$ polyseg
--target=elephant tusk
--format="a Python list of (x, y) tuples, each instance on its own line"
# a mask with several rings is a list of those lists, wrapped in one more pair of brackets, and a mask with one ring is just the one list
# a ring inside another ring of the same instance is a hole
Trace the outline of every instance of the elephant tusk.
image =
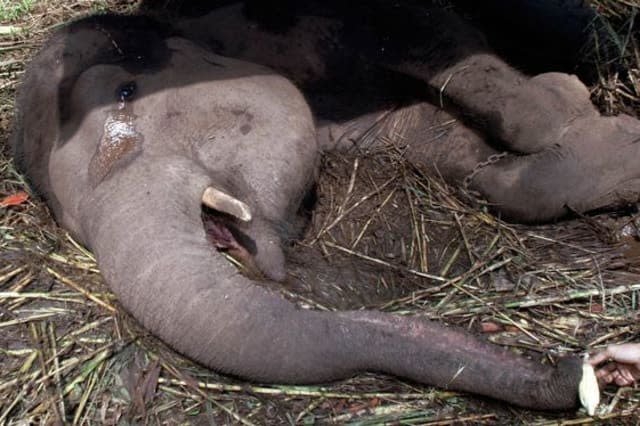
[(252, 219), (252, 214), (248, 205), (234, 197), (216, 188), (210, 186), (207, 187), (202, 196), (202, 203), (208, 207), (235, 217), (240, 220), (247, 222)]

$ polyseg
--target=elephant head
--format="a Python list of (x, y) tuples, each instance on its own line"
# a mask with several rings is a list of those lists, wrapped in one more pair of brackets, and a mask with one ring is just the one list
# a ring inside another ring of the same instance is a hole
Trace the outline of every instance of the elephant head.
[[(319, 155), (313, 118), (302, 95), (289, 81), (260, 66), (222, 57), (141, 17), (106, 16), (77, 21), (58, 31), (32, 62), (22, 86), (12, 143), (18, 163), (47, 200), (58, 221), (95, 253), (102, 273), (122, 304), (147, 328), (177, 350), (213, 369), (255, 380), (286, 383), (306, 383), (338, 379), (363, 370), (383, 371), (429, 384), (482, 394), (523, 406), (544, 409), (564, 409), (576, 406), (582, 371), (581, 361), (568, 358), (555, 367), (538, 364), (476, 339), (462, 331), (417, 317), (405, 317), (370, 311), (327, 312), (299, 309), (272, 290), (240, 273), (217, 249), (235, 249), (240, 260), (254, 264), (266, 280), (279, 281), (286, 275), (281, 241), (316, 173)], [(203, 203), (216, 212), (214, 223), (202, 224)]]

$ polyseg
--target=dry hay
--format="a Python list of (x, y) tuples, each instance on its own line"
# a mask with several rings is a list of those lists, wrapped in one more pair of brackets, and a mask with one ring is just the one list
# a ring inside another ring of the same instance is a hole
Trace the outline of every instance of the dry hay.
[[(522, 354), (550, 363), (557, 354), (579, 353), (611, 343), (638, 340), (638, 298), (640, 294), (640, 217), (634, 205), (627, 212), (605, 213), (538, 227), (506, 224), (488, 213), (480, 202), (410, 168), (393, 148), (370, 156), (327, 156), (319, 189), (318, 210), (303, 248), (311, 246), (323, 251), (325, 259), (340, 265), (359, 266), (366, 289), (349, 284), (326, 291), (334, 296), (313, 293), (298, 295), (298, 301), (326, 310), (336, 294), (347, 299), (363, 293), (375, 295), (353, 303), (403, 314), (415, 313), (456, 324)], [(241, 424), (333, 423), (364, 424), (400, 423), (415, 424), (578, 424), (594, 422), (582, 413), (536, 413), (477, 397), (435, 389), (376, 374), (365, 374), (326, 386), (277, 386), (252, 384), (213, 373), (175, 354), (145, 332), (123, 311), (100, 277), (93, 257), (56, 226), (43, 203), (32, 197), (27, 203), (1, 209), (0, 228), (0, 424), (62, 423)], [(130, 11), (135, 1), (75, 1), (49, 0), (38, 2), (1, 27), (19, 31), (0, 36), (0, 174), (0, 199), (29, 189), (10, 161), (7, 142), (15, 88), (27, 59), (49, 31), (68, 19), (100, 9)], [(626, 0), (596, 1), (612, 34), (620, 40), (616, 62), (597, 61), (600, 83), (593, 91), (597, 103), (606, 111), (640, 110), (638, 80), (640, 61), (637, 38), (631, 37), (630, 19), (639, 7)], [(609, 388), (603, 393), (605, 408), (599, 422), (613, 424), (638, 424), (639, 390)]]

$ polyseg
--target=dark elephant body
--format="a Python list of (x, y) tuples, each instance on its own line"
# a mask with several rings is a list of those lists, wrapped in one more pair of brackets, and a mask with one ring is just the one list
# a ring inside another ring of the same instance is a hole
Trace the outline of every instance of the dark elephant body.
[[(362, 370), (379, 370), (430, 384), (483, 394), (523, 406), (546, 409), (571, 408), (577, 403), (577, 387), (582, 376), (581, 361), (571, 358), (554, 367), (540, 365), (473, 338), (466, 333), (416, 317), (402, 317), (376, 312), (319, 312), (297, 308), (275, 292), (239, 273), (217, 250), (223, 248), (274, 282), (287, 275), (282, 245), (317, 174), (322, 151), (373, 147), (400, 131), (403, 147), (416, 164), (485, 193), (504, 213), (525, 221), (557, 217), (575, 207), (582, 211), (618, 202), (611, 191), (625, 190), (628, 197), (637, 196), (637, 171), (630, 168), (587, 185), (581, 179), (621, 158), (638, 158), (637, 147), (629, 144), (639, 126), (632, 118), (601, 118), (588, 100), (588, 90), (574, 77), (552, 73), (530, 80), (491, 55), (473, 30), (443, 33), (443, 21), (464, 27), (457, 19), (438, 15), (410, 21), (421, 36), (433, 38), (432, 43), (408, 42), (399, 34), (376, 33), (373, 19), (358, 29), (344, 29), (339, 22), (321, 14), (300, 16), (287, 29), (275, 32), (250, 23), (239, 6), (230, 5), (204, 17), (177, 25), (188, 37), (141, 17), (100, 16), (75, 22), (57, 32), (32, 63), (24, 79), (12, 141), (18, 162), (49, 202), (58, 221), (95, 252), (101, 271), (123, 305), (154, 333), (182, 353), (217, 370), (261, 381), (300, 383), (334, 380)], [(439, 121), (451, 121), (453, 116), (428, 102), (427, 91), (446, 95), (453, 114), (468, 114), (484, 133), (459, 124), (435, 143), (423, 142), (420, 135)], [(223, 199), (210, 230), (203, 227), (202, 199), (210, 188)], [(331, 85), (349, 68), (369, 76), (359, 93), (352, 87), (360, 79), (353, 75), (332, 91)], [(480, 169), (476, 166), (501, 151), (485, 140), (503, 141), (508, 154)], [(603, 141), (625, 147), (609, 157), (592, 152)], [(212, 46), (225, 54), (265, 63), (278, 71), (213, 53)], [(390, 85), (389, 96), (378, 97), (369, 89), (382, 83)], [(305, 88), (316, 118), (296, 86), (281, 73)], [(359, 102), (334, 107), (355, 93), (363, 95)], [(570, 185), (558, 187), (556, 180), (566, 176)]]

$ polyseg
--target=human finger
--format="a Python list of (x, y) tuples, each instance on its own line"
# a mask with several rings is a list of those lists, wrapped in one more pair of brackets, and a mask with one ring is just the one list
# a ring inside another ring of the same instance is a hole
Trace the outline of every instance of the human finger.
[(608, 348), (603, 351), (601, 351), (589, 357), (588, 362), (593, 366), (595, 366), (611, 358), (608, 349)]
[(628, 344), (609, 345), (604, 352), (608, 357), (617, 362), (632, 364), (640, 364), (640, 344), (634, 344), (626, 343)]

